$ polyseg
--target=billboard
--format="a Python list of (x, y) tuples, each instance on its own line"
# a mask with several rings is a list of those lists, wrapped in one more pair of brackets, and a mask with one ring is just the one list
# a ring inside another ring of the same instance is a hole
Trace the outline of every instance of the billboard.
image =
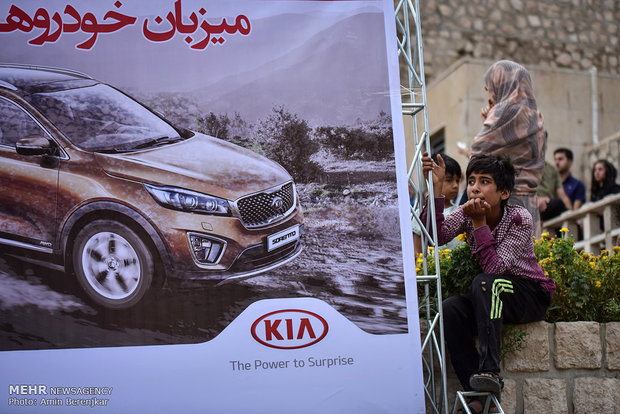
[(4, 412), (78, 412), (96, 407), (109, 412), (206, 412), (421, 412), (423, 408), (419, 333), (407, 189), (393, 7), (390, 1), (132, 1), (116, 2), (14, 1), (0, 8), (0, 110), (2, 114), (0, 144), (0, 285), (0, 355), (3, 371)]

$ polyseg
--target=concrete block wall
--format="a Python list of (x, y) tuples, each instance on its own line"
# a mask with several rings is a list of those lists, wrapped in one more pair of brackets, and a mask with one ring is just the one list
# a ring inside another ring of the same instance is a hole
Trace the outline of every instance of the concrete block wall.
[(528, 333), (525, 338), (525, 349), (506, 356), (502, 369), (505, 382), (505, 390), (502, 397), (502, 407), (506, 413), (552, 413), (585, 414), (597, 412), (614, 413), (620, 414), (620, 322), (615, 322), (600, 324), (596, 322), (560, 322), (556, 323), (539, 322), (519, 326)]
[[(517, 327), (527, 332), (524, 341), (524, 348), (516, 353), (507, 355), (502, 362), (502, 374), (505, 384), (501, 405), (506, 414), (590, 414), (595, 413), (620, 414), (620, 322), (601, 323), (593, 322), (561, 322), (555, 323), (538, 322), (520, 325)], [(462, 389), (452, 369), (449, 355), (446, 355), (449, 412), (452, 412), (457, 390)], [(427, 322), (421, 319), (420, 324), (422, 338), (427, 334)], [(435, 372), (439, 372), (437, 357), (434, 362)], [(434, 412), (427, 402), (427, 413)], [(435, 392), (440, 395), (439, 383)]]

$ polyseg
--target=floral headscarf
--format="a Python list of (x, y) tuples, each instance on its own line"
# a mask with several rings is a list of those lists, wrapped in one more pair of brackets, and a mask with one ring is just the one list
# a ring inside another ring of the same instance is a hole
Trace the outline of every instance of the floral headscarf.
[(487, 89), (492, 92), (496, 104), (489, 110), (483, 123), (483, 127), (474, 139), (472, 146), (472, 155), (480, 154), (503, 155), (509, 158), (517, 171), (514, 193), (518, 195), (535, 194), (538, 185), (542, 177), (545, 163), (546, 139), (542, 115), (538, 110), (529, 73), (523, 66), (511, 61), (504, 60), (494, 63), (487, 71), (484, 78)]

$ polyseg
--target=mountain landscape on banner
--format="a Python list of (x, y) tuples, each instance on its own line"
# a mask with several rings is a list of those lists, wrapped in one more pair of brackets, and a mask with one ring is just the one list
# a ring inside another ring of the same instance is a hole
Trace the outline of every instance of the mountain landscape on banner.
[[(185, 113), (238, 113), (248, 122), (252, 123), (269, 114), (274, 106), (281, 106), (303, 117), (311, 126), (343, 124), (350, 125), (361, 119), (374, 119), (381, 111), (389, 112), (389, 95), (385, 43), (382, 28), (382, 15), (377, 13), (361, 13), (336, 22), (321, 31), (313, 32), (303, 25), (313, 28), (306, 15), (280, 15), (255, 21), (251, 40), (235, 42), (232, 56), (204, 60), (200, 67), (205, 69), (200, 78), (191, 82), (192, 87), (187, 89), (187, 82), (174, 84), (174, 79), (164, 83), (166, 88), (176, 86), (179, 90), (155, 92), (158, 86), (143, 88), (134, 92), (156, 107), (158, 103), (171, 102), (167, 107), (157, 108), (173, 119), (183, 117), (178, 112), (179, 104)], [(287, 25), (296, 25), (307, 37), (294, 36), (284, 41), (280, 38), (296, 31)], [(135, 84), (127, 89), (134, 91)], [(288, 22), (283, 28), (281, 22)]]
[[(312, 125), (320, 124), (353, 123), (357, 118), (368, 119), (375, 118), (380, 111), (389, 112), (387, 68), (385, 53), (385, 38), (375, 35), (383, 30), (371, 28), (383, 23), (381, 14), (359, 14), (340, 21), (311, 37), (294, 49), (255, 68), (232, 74), (218, 82), (192, 92), (189, 96), (202, 108), (215, 112), (239, 112), (250, 121), (263, 116), (275, 105), (286, 105), (290, 111), (300, 114)], [(260, 22), (268, 27), (272, 26), (271, 22)]]

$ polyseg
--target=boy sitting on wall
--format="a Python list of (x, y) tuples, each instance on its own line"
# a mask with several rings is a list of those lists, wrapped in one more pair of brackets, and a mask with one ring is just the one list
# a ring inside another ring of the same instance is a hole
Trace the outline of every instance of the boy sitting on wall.
[[(425, 175), (432, 171), (438, 244), (440, 245), (464, 232), (471, 250), (484, 272), (475, 277), (467, 294), (448, 298), (443, 303), (444, 326), (446, 343), (454, 369), (464, 390), (486, 391), (500, 395), (503, 387), (503, 381), (500, 372), (501, 329), (503, 323), (526, 323), (543, 320), (555, 289), (555, 283), (544, 274), (536, 259), (533, 243), (533, 223), (531, 215), (525, 208), (507, 203), (515, 183), (515, 169), (508, 159), (489, 155), (478, 155), (471, 158), (466, 171), (468, 201), (447, 217), (443, 215), (444, 205), (443, 188), (445, 177), (445, 163), (439, 155), (437, 164), (425, 153), (422, 162)], [(470, 409), (477, 413), (482, 411), (482, 401), (475, 399), (469, 402)], [(474, 339), (477, 334), (479, 341), (479, 351), (476, 347)], [(424, 224), (426, 210), (421, 217)]]

